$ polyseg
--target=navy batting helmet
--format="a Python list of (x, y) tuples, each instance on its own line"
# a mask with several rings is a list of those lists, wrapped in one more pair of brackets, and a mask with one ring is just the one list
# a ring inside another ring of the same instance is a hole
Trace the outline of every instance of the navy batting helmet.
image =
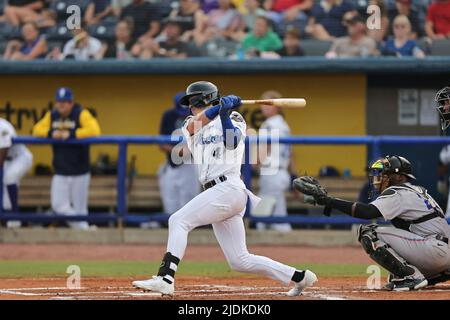
[(189, 85), (186, 90), (186, 94), (180, 99), (180, 104), (187, 106), (200, 107), (204, 107), (210, 104), (215, 105), (220, 103), (220, 95), (217, 86), (210, 82), (206, 81), (198, 81)]

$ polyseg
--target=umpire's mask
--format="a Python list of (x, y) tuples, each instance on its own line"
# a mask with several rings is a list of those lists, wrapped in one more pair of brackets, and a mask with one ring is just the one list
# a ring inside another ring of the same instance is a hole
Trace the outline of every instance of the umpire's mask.
[(437, 106), (436, 107), (439, 113), (441, 121), (441, 128), (443, 131), (447, 129), (450, 125), (450, 87), (446, 87), (438, 91), (435, 97), (435, 101), (437, 102)]

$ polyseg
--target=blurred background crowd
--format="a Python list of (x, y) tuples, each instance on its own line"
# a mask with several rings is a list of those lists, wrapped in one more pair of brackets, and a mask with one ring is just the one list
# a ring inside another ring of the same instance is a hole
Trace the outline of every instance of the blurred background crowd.
[[(277, 58), (288, 56), (324, 56), (328, 58), (367, 56), (411, 56), (422, 58), (427, 55), (450, 55), (450, 0), (221, 0), (0, 0), (0, 51), (4, 59), (11, 60), (51, 59), (58, 60), (69, 59), (82, 60), (112, 58), (117, 59), (150, 59), (154, 57), (182, 58), (193, 57), (215, 57), (241, 59), (250, 57)], [(79, 28), (71, 30), (68, 21), (75, 11), (67, 8), (75, 4), (80, 10)], [(375, 19), (379, 12), (380, 19)]]

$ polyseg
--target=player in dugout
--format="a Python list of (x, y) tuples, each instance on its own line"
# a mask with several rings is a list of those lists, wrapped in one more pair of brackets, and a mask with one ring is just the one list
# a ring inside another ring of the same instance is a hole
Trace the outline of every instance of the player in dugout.
[[(69, 216), (76, 215), (88, 215), (88, 194), (90, 179), (90, 158), (89, 145), (85, 144), (72, 144), (56, 143), (52, 145), (53, 151), (53, 165), (55, 173), (52, 180), (51, 189), (51, 203), (52, 209), (55, 213)], [(71, 139), (79, 139), (100, 136), (100, 127), (98, 121), (88, 110), (83, 108), (78, 104), (74, 102), (73, 94), (71, 89), (66, 87), (62, 87), (56, 90), (55, 101), (55, 106), (53, 110), (47, 112), (44, 116), (34, 127), (32, 132), (34, 136), (44, 138), (52, 138), (57, 140), (64, 141)], [(91, 229), (87, 221), (78, 221), (68, 223), (71, 228), (85, 230)]]

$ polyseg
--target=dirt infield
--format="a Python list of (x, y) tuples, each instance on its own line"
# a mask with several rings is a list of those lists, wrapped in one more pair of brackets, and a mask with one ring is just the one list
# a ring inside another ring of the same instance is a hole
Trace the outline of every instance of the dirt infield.
[[(166, 251), (166, 246), (160, 245), (121, 245), (67, 244), (56, 244), (52, 245), (44, 244), (27, 245), (19, 244), (0, 244), (0, 260), (103, 260), (126, 261), (139, 261), (160, 260)], [(255, 254), (266, 255), (273, 259), (289, 263), (345, 263), (350, 264), (354, 263), (371, 264), (371, 260), (364, 254), (363, 250), (357, 247), (310, 247), (304, 246), (300, 247), (294, 246), (250, 246), (249, 251)], [(224, 261), (223, 253), (218, 245), (208, 245), (196, 246), (188, 245), (184, 260), (197, 261), (213, 261), (215, 262)]]
[[(177, 285), (174, 299), (255, 299), (259, 300), (290, 299), (319, 299), (324, 300), (373, 299), (391, 300), (414, 299), (443, 299), (450, 300), (450, 283), (442, 284), (416, 292), (396, 293), (377, 290), (368, 290), (366, 286), (366, 278), (360, 276), (346, 277), (322, 276), (318, 273), (319, 279), (315, 286), (306, 290), (302, 296), (295, 298), (290, 298), (285, 295), (289, 288), (275, 281), (253, 276), (223, 277), (215, 277), (183, 276), (177, 277)], [(62, 277), (29, 277), (25, 278), (9, 277), (0, 278), (0, 299), (168, 299), (160, 294), (140, 291), (131, 287), (131, 282), (142, 277), (132, 276), (128, 277), (82, 277), (80, 288), (67, 288), (66, 283), (67, 279)], [(46, 260), (50, 261), (63, 260), (148, 261), (158, 261), (165, 250), (165, 246), (129, 245), (112, 246), (108, 245), (32, 245), (0, 244), (0, 260)], [(324, 248), (306, 247), (254, 246), (249, 249), (256, 254), (263, 254), (286, 263), (347, 264), (373, 264), (359, 247), (336, 247)], [(197, 261), (224, 261), (223, 255), (217, 246), (189, 246), (184, 260)]]
[(60, 278), (16, 279), (0, 279), (0, 299), (25, 299), (76, 300), (93, 300), (116, 299), (120, 300), (141, 299), (214, 300), (224, 300), (228, 299), (241, 300), (272, 300), (285, 299), (292, 300), (296, 299), (305, 300), (362, 300), (371, 299), (384, 300), (429, 299), (446, 300), (450, 299), (450, 284), (443, 284), (417, 292), (395, 293), (377, 290), (368, 290), (365, 286), (365, 278), (336, 278), (328, 277), (320, 278), (316, 285), (306, 290), (301, 296), (293, 298), (285, 296), (288, 288), (276, 282), (260, 278), (247, 278), (239, 279), (192, 277), (179, 277), (177, 281), (176, 291), (174, 297), (161, 297), (159, 293), (143, 292), (131, 287), (132, 278), (83, 278), (80, 289), (71, 289), (66, 287), (66, 279)]

